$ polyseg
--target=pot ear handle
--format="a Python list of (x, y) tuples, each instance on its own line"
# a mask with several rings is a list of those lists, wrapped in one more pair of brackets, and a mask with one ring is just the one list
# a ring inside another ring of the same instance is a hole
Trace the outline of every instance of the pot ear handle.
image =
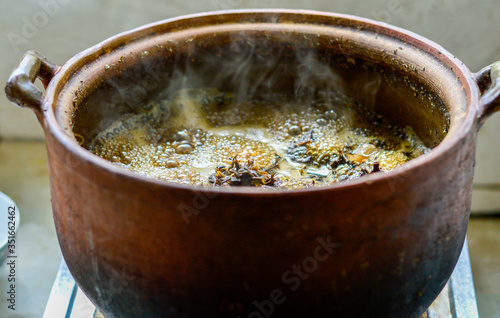
[(16, 105), (20, 107), (28, 107), (35, 111), (40, 120), (42, 113), (42, 102), (44, 95), (34, 84), (36, 79), (39, 77), (46, 89), (51, 80), (60, 69), (60, 67), (50, 62), (40, 53), (36, 51), (28, 51), (23, 57), (11, 74), (6, 85), (5, 90), (8, 99)]
[(478, 110), (478, 115), (479, 125), (481, 126), (488, 117), (495, 112), (500, 110), (500, 60), (484, 68), (479, 72), (475, 74), (476, 81), (482, 93), (482, 96), (479, 101)]

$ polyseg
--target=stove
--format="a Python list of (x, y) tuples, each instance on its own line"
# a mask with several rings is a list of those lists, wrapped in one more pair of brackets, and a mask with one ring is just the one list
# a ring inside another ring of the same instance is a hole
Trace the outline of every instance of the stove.
[[(449, 281), (434, 302), (420, 318), (479, 318), (478, 313), (468, 250), (466, 240), (461, 255)], [(78, 287), (72, 277), (63, 259), (58, 272), (49, 299), (43, 318), (104, 318)]]

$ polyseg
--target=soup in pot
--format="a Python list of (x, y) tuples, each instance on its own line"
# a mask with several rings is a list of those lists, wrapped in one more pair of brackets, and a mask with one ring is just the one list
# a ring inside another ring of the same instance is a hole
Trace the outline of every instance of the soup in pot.
[(289, 100), (280, 95), (240, 100), (233, 94), (209, 88), (199, 89), (184, 89), (160, 102), (152, 102), (134, 113), (124, 115), (98, 134), (87, 146), (90, 151), (99, 156), (132, 171), (155, 179), (197, 186), (248, 186), (289, 189), (323, 186), (360, 177), (367, 174), (389, 171), (430, 150), (423, 143), (410, 126), (402, 127), (346, 97), (330, 92), (319, 93), (313, 98), (306, 100)]

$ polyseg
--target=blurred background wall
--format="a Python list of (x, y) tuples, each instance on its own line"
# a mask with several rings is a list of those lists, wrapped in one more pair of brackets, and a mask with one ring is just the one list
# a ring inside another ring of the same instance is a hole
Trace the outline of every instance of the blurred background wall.
[[(382, 21), (408, 29), (437, 42), (464, 62), (474, 72), (500, 59), (500, 41), (497, 36), (500, 25), (500, 0), (422, 0), (418, 1), (404, 0), (291, 0), (211, 0), (203, 1), (181, 0), (0, 0), (0, 79), (3, 86), (11, 71), (25, 51), (32, 49), (40, 51), (52, 61), (60, 65), (77, 53), (117, 33), (162, 19), (191, 13), (215, 10), (247, 8), (287, 8), (308, 9), (347, 13)], [(473, 208), (474, 212), (485, 212), (500, 211), (500, 114), (495, 114), (482, 129), (479, 138)], [(2, 92), (0, 96), (0, 138), (7, 139), (17, 138), (43, 139), (43, 132), (31, 111), (17, 109), (9, 103)]]

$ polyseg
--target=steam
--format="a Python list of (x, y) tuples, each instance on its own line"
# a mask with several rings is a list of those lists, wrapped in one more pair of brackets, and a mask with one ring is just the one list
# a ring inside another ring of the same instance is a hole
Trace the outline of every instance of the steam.
[(314, 51), (309, 51), (304, 57), (298, 52), (298, 59), (300, 62), (298, 69), (298, 78), (295, 89), (295, 97), (304, 96), (313, 96), (318, 89), (321, 89), (325, 92), (332, 91), (337, 92), (342, 89), (343, 82), (340, 76), (334, 72), (332, 68), (328, 65), (319, 61), (318, 57)]
[[(298, 34), (272, 33), (264, 34), (260, 32), (242, 30), (224, 35), (222, 41), (216, 33), (213, 38), (214, 44), (207, 44), (211, 39), (206, 35), (201, 42), (199, 38), (172, 39), (150, 50), (164, 50), (166, 56), (163, 60), (151, 52), (133, 52), (140, 55), (139, 67), (122, 71), (119, 76), (111, 77), (106, 81), (107, 88), (94, 100), (99, 104), (91, 111), (98, 112), (99, 124), (86, 136), (87, 144), (101, 132), (112, 127), (119, 118), (127, 114), (140, 114), (150, 110), (159, 103), (170, 105), (163, 109), (164, 114), (156, 114), (170, 126), (173, 122), (185, 124), (179, 129), (193, 129), (205, 126), (204, 118), (200, 112), (200, 105), (191, 102), (188, 90), (194, 88), (212, 88), (232, 94), (239, 105), (244, 105), (244, 101), (258, 99), (286, 100), (298, 101), (305, 106), (300, 111), (307, 111), (318, 97), (323, 97), (327, 107), (334, 111), (338, 111), (338, 106), (353, 105), (352, 90), (346, 88), (343, 77), (333, 66), (331, 58), (315, 39), (318, 35), (304, 35), (304, 39), (297, 39)], [(363, 104), (374, 105), (382, 80), (381, 75), (375, 75), (372, 81), (362, 80), (359, 95), (364, 97)], [(347, 107), (343, 107), (340, 115), (349, 123), (351, 116)], [(343, 53), (346, 62), (353, 60), (348, 51)], [(279, 16), (274, 16), (269, 21), (277, 21)]]

